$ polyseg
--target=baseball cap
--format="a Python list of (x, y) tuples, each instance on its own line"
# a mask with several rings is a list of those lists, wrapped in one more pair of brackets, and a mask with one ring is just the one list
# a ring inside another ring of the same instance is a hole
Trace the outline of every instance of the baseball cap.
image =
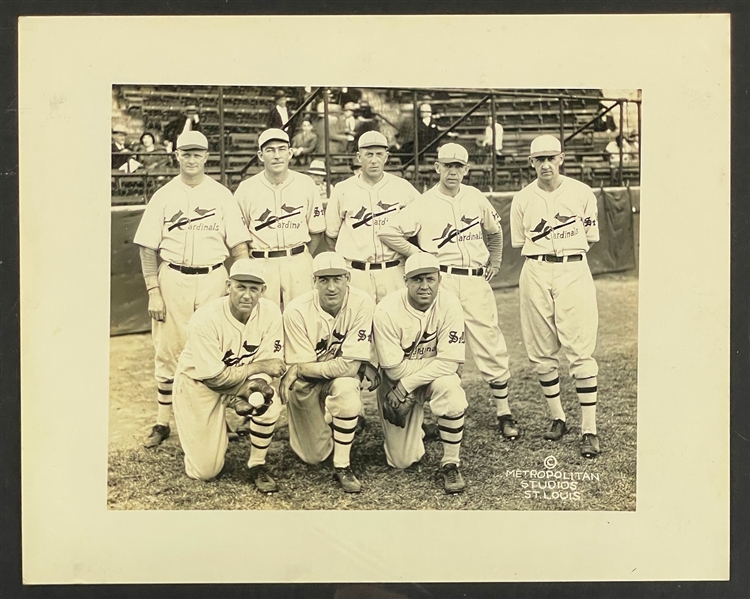
[(439, 148), (437, 161), (443, 163), (447, 163), (458, 162), (465, 165), (468, 164), (468, 151), (462, 146), (455, 143), (447, 143)]
[(562, 149), (560, 141), (554, 135), (545, 134), (537, 137), (531, 142), (530, 153), (530, 157), (545, 156), (553, 156), (561, 153)]
[(322, 160), (317, 159), (312, 161), (307, 172), (308, 174), (315, 175), (320, 175), (325, 176), (327, 173), (325, 164), (326, 163)]
[(405, 278), (411, 278), (426, 273), (439, 271), (439, 263), (437, 257), (431, 254), (424, 252), (419, 252), (408, 257), (405, 264)]
[(342, 255), (335, 252), (322, 252), (315, 257), (313, 261), (313, 274), (316, 276), (328, 276), (346, 274), (350, 272)]
[(230, 279), (246, 282), (260, 283), (265, 284), (263, 265), (261, 261), (247, 258), (241, 258), (234, 262), (230, 270)]
[(275, 128), (271, 128), (266, 130), (261, 133), (258, 139), (258, 145), (261, 150), (265, 144), (271, 141), (281, 141), (289, 143), (289, 136), (284, 130)]
[(372, 130), (364, 133), (359, 137), (358, 144), (358, 148), (373, 147), (381, 147), (388, 148), (388, 143), (386, 137), (382, 133)]
[(287, 95), (285, 91), (283, 90), (277, 90), (275, 93), (275, 98), (278, 99), (285, 97), (287, 97)]
[(176, 143), (176, 149), (181, 149), (185, 150), (190, 149), (197, 149), (208, 150), (208, 142), (206, 137), (201, 132), (192, 130), (178, 136)]

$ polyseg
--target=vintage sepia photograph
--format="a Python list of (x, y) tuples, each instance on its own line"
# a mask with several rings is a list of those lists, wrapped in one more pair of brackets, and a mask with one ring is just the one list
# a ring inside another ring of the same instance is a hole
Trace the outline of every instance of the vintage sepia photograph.
[(112, 85), (110, 366), (107, 507), (112, 510), (636, 510), (641, 90), (600, 88), (548, 89), (167, 85), (129, 83)]

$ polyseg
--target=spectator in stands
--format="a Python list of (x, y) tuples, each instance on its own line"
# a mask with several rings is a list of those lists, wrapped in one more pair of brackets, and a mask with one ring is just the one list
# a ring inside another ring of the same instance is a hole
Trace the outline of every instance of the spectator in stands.
[(163, 152), (163, 148), (156, 145), (154, 134), (147, 131), (141, 135), (137, 158), (146, 169), (152, 171), (163, 167), (167, 165), (169, 161), (169, 156), (161, 155), (153, 155), (154, 153)]
[(286, 106), (287, 104), (288, 98), (284, 90), (278, 90), (275, 95), (274, 105), (270, 110), (267, 118), (266, 125), (267, 129), (273, 128), (282, 130), (289, 120), (289, 114)]
[(168, 152), (172, 152), (178, 136), (189, 131), (202, 131), (201, 121), (199, 107), (192, 103), (185, 108), (185, 114), (169, 122), (164, 129), (164, 142)]
[[(495, 147), (496, 159), (498, 163), (503, 163), (505, 159), (502, 153), (504, 131), (502, 126), (499, 122), (495, 122)], [(492, 124), (492, 118), (490, 115), (486, 120), (486, 126), (483, 137), (480, 142), (481, 147), (485, 149), (491, 157), (493, 141)]]
[[(419, 120), (417, 124), (417, 133), (419, 149), (420, 152), (435, 140), (440, 134), (433, 116), (431, 105), (426, 102), (419, 107)], [(407, 153), (414, 153), (413, 131), (412, 116), (411, 111), (404, 122), (404, 127), (399, 135), (401, 146), (401, 151)], [(436, 154), (438, 149), (436, 145), (427, 150), (429, 154)]]
[(623, 166), (627, 166), (638, 161), (638, 142), (629, 139), (618, 134), (614, 140), (609, 142), (605, 149), (608, 155), (610, 167), (615, 168), (619, 167), (620, 161), (620, 146), (622, 146), (622, 158)]
[(358, 120), (355, 116), (355, 112), (359, 107), (358, 105), (352, 102), (348, 102), (344, 107), (343, 122), (344, 120), (344, 131), (347, 136), (348, 141), (347, 148), (347, 152), (352, 153), (355, 151), (354, 141), (357, 133), (358, 124)]
[(327, 172), (324, 160), (313, 160), (311, 163), (307, 173), (315, 182), (318, 187), (323, 205), (326, 206), (329, 198), (326, 181)]
[[(344, 124), (344, 120), (340, 116), (341, 107), (335, 104), (329, 104), (328, 108), (329, 144), (329, 149), (331, 154), (341, 154), (345, 153), (348, 139), (345, 133)], [(318, 104), (318, 120), (315, 125), (318, 141), (318, 145), (315, 152), (319, 155), (325, 155), (325, 125), (323, 103)]]
[(116, 128), (112, 130), (112, 138), (111, 151), (112, 155), (111, 159), (112, 169), (117, 170), (127, 163), (132, 154), (126, 143), (127, 139), (127, 133), (121, 128)]
[(297, 164), (304, 166), (308, 164), (311, 156), (315, 152), (318, 145), (318, 136), (314, 129), (310, 120), (306, 119), (301, 122), (300, 129), (294, 136), (292, 142), (292, 153), (296, 160)]

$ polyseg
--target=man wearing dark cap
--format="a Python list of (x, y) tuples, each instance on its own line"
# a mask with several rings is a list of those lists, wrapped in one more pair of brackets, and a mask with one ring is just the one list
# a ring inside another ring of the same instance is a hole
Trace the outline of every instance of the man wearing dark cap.
[(277, 128), (280, 129), (284, 127), (289, 120), (289, 114), (286, 107), (288, 98), (284, 90), (276, 90), (274, 101), (274, 106), (270, 109), (266, 124), (267, 129)]
[(132, 154), (126, 144), (127, 134), (122, 128), (117, 128), (112, 130), (111, 159), (112, 169), (116, 170), (128, 162)]
[(234, 258), (247, 258), (247, 242), (250, 237), (242, 221), (242, 215), (229, 190), (203, 172), (209, 154), (207, 138), (199, 131), (188, 131), (178, 137), (176, 156), (180, 169), (180, 174), (158, 190), (147, 204), (133, 242), (140, 246), (140, 258), (149, 298), (148, 309), (152, 322), (152, 333), (155, 349), (155, 374), (158, 390), (158, 409), (156, 423), (146, 441), (147, 448), (158, 445), (171, 434), (169, 424), (172, 409), (172, 389), (177, 360), (184, 346), (188, 321), (197, 308), (224, 293), (227, 274), (223, 263), (231, 253)]
[(185, 455), (184, 460), (187, 476), (200, 480), (211, 480), (223, 469), (228, 440), (224, 406), (229, 405), (243, 415), (249, 415), (251, 448), (248, 463), (248, 476), (261, 492), (274, 492), (278, 487), (265, 466), (266, 456), (282, 405), (269, 383), (284, 374), (286, 367), (283, 361), (283, 328), (280, 310), (274, 303), (261, 297), (265, 288), (262, 262), (243, 258), (234, 263), (225, 284), (226, 296), (213, 300), (197, 310), (190, 320), (185, 347), (179, 358), (174, 387), (174, 408), (178, 434)]
[(311, 289), (312, 283), (312, 252), (317, 245), (325, 228), (324, 210), (318, 189), (311, 176), (288, 169), (291, 153), (288, 133), (280, 129), (268, 129), (259, 136), (259, 158), (265, 169), (239, 184), (234, 196), (239, 204), (245, 223), (250, 234), (250, 257), (265, 261), (267, 291), (265, 296), (280, 306), (288, 304), (293, 298)]

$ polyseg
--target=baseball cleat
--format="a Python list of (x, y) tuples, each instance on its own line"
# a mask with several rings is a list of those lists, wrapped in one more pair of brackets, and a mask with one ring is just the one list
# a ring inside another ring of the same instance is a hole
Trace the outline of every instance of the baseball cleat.
[(365, 414), (360, 414), (357, 421), (355, 432), (355, 434), (360, 434), (366, 429), (367, 425), (367, 421), (364, 415)]
[(438, 424), (434, 423), (428, 423), (422, 422), (423, 438), (423, 442), (430, 442), (439, 440), (440, 436)]
[(341, 468), (335, 468), (334, 478), (336, 478), (345, 492), (350, 493), (359, 493), (361, 490), (361, 484), (349, 466)]
[(144, 442), (144, 446), (148, 448), (152, 448), (159, 445), (170, 436), (171, 431), (169, 425), (156, 424), (152, 428), (151, 432)]
[(515, 420), (511, 414), (498, 416), (498, 428), (505, 439), (512, 440), (518, 439), (520, 435), (520, 430)]
[(551, 427), (549, 431), (543, 434), (543, 438), (549, 440), (555, 441), (559, 441), (568, 431), (565, 421), (559, 419), (555, 419), (552, 423)]
[(588, 433), (583, 434), (581, 449), (581, 456), (588, 458), (594, 458), (598, 456), (600, 452), (600, 445), (598, 436), (596, 434)]
[(248, 474), (250, 481), (254, 483), (259, 492), (270, 493), (277, 491), (278, 489), (277, 485), (273, 478), (271, 477), (265, 464), (261, 464), (248, 469)]
[(444, 489), (447, 494), (453, 494), (462, 492), (465, 488), (465, 483), (456, 463), (449, 463), (442, 466), (439, 471), (442, 476), (443, 480)]

